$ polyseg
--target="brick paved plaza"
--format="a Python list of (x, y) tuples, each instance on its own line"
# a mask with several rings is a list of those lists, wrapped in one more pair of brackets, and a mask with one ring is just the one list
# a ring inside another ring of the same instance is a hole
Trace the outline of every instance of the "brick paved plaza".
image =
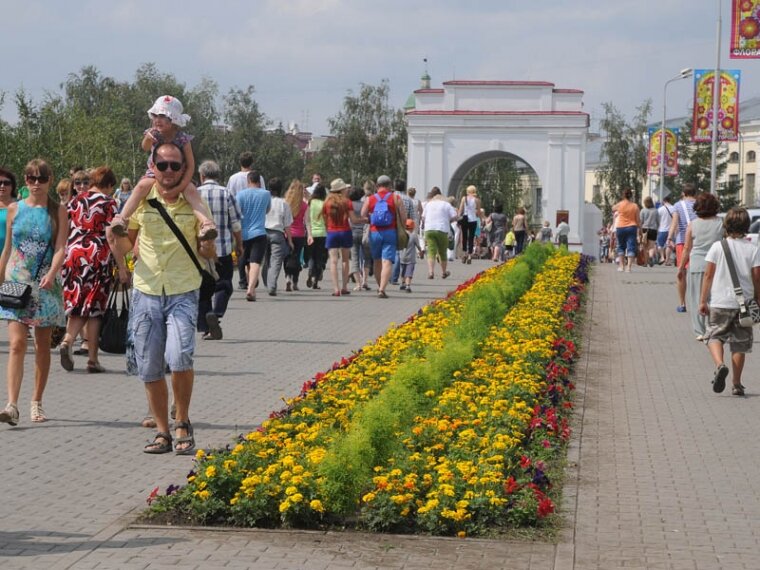
[[(577, 409), (562, 511), (564, 522), (558, 544), (317, 532), (204, 530), (143, 527), (133, 523), (152, 487), (182, 482), (193, 461), (187, 457), (145, 455), (140, 450), (153, 432), (138, 426), (147, 406), (140, 382), (121, 373), (123, 357), (103, 355), (102, 362), (112, 373), (88, 376), (83, 370), (86, 357), (78, 357), (74, 373), (64, 373), (55, 355), (44, 403), (50, 422), (31, 425), (28, 415), (32, 360), (29, 356), (21, 401), (22, 421), (17, 428), (0, 427), (3, 472), (0, 516), (0, 568), (101, 568), (410, 569), (433, 568), (482, 569), (760, 568), (760, 501), (754, 476), (760, 464), (753, 433), (760, 410), (757, 355), (749, 357), (744, 381), (749, 393), (745, 399), (711, 393), (712, 366), (705, 348), (692, 339), (687, 315), (676, 314), (672, 271), (663, 267), (619, 275), (610, 265), (596, 266), (590, 287), (583, 353), (576, 371)], [(387, 302), (367, 293), (332, 299), (328, 289), (260, 298), (248, 304), (237, 290), (223, 324), (225, 340), (199, 342), (191, 416), (200, 446), (220, 446), (259, 423), (314, 374), (383, 332), (390, 322), (400, 322), (427, 301), (443, 294), (488, 264), (475, 260), (470, 267), (455, 263), (451, 280), (427, 281), (420, 265), (413, 294), (394, 291)], [(0, 340), (0, 370), (6, 370), (7, 335)]]

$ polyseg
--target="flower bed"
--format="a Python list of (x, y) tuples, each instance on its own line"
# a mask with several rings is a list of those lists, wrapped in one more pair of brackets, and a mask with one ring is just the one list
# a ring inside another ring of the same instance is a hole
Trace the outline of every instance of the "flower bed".
[[(169, 496), (153, 497), (153, 511), (180, 521), (251, 526), (313, 526), (339, 522), (355, 516), (361, 505), (361, 519), (372, 529), (475, 534), (502, 522), (506, 513), (511, 522), (530, 523), (554, 508), (545, 493), (549, 485), (541, 462), (557, 451), (569, 433), (559, 400), (565, 396), (567, 361), (572, 355), (572, 345), (557, 342), (557, 332), (563, 326), (562, 307), (571, 315), (565, 299), (578, 258), (573, 255), (554, 255), (544, 265), (549, 249), (536, 248), (523, 259), (484, 272), (445, 300), (426, 307), (413, 318), (305, 385), (302, 394), (227, 452), (198, 453), (198, 465), (181, 491), (171, 486)], [(393, 390), (407, 387), (409, 377), (425, 378), (424, 368), (449, 370), (430, 390), (425, 382), (415, 380), (407, 401), (399, 403)], [(484, 304), (497, 302), (504, 321), (483, 325)], [(335, 474), (344, 465), (345, 478)], [(539, 450), (532, 444), (540, 434)], [(396, 402), (401, 411), (388, 409)], [(385, 441), (390, 428), (392, 444)]]

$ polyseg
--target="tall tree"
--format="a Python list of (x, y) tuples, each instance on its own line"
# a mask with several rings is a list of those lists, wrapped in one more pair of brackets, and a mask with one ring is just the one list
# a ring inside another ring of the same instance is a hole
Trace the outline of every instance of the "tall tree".
[(377, 86), (361, 84), (359, 93), (355, 95), (350, 90), (344, 99), (342, 111), (328, 120), (330, 126), (332, 137), (325, 145), (317, 162), (320, 168), (327, 177), (339, 176), (354, 184), (359, 184), (368, 179), (373, 179), (382, 174), (386, 174), (392, 178), (403, 178), (406, 174), (406, 154), (407, 136), (403, 110), (393, 108), (389, 101), (390, 88), (388, 80), (384, 80)]
[(498, 158), (480, 164), (466, 175), (459, 189), (460, 197), (468, 185), (475, 185), (478, 189), (482, 205), (490, 212), (496, 204), (501, 204), (507, 214), (515, 213), (518, 207), (523, 205), (523, 196), (530, 180), (535, 178), (535, 173), (526, 165), (518, 162), (513, 158)]
[[(702, 191), (709, 191), (711, 186), (711, 142), (691, 143), (691, 133), (693, 121), (690, 117), (679, 132), (679, 171), (674, 181), (674, 189), (680, 195), (684, 184), (688, 182), (696, 184), (697, 188)], [(717, 160), (716, 171), (719, 180), (727, 167), (727, 147), (721, 143), (718, 147), (716, 156)]]
[(641, 201), (643, 183), (646, 177), (647, 129), (651, 112), (651, 101), (647, 100), (638, 107), (633, 121), (629, 124), (619, 110), (611, 102), (603, 103), (604, 116), (599, 125), (605, 137), (601, 150), (602, 165), (596, 172), (597, 180), (606, 188), (603, 203), (605, 217), (609, 217), (611, 205), (619, 201), (625, 188), (630, 188), (633, 192), (635, 202)]

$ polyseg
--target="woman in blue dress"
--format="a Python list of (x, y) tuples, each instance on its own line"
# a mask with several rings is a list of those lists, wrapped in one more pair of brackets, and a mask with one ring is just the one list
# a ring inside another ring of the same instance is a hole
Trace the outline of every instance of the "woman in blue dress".
[(8, 404), (0, 413), (0, 422), (16, 425), (19, 420), (18, 401), (23, 374), (29, 328), (34, 327), (35, 361), (35, 383), (33, 388), (30, 414), (32, 422), (43, 422), (47, 420), (42, 405), (42, 398), (49, 374), (51, 337), (53, 327), (62, 325), (64, 319), (62, 289), (59, 277), (65, 253), (68, 225), (66, 209), (48, 197), (53, 178), (51, 168), (41, 158), (28, 162), (24, 172), (25, 180), (30, 192), (26, 199), (11, 204), (7, 209), (6, 238), (0, 261), (0, 281), (8, 280), (32, 285), (32, 295), (29, 304), (23, 309), (0, 307), (0, 319), (8, 321), (9, 350), (7, 374)]

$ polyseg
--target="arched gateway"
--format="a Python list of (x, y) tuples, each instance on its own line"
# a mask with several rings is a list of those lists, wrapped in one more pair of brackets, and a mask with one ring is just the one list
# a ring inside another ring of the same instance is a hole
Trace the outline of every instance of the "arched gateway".
[(554, 225), (566, 213), (571, 230), (569, 241), (573, 249), (581, 250), (584, 225), (584, 184), (586, 140), (590, 118), (582, 109), (582, 91), (573, 89), (556, 89), (553, 83), (530, 81), (448, 81), (439, 89), (430, 89), (428, 76), (423, 76), (423, 89), (417, 90), (407, 105), (408, 145), (408, 185), (417, 187), (422, 195), (434, 186), (440, 187), (444, 194), (456, 193), (462, 180), (475, 166), (495, 158), (512, 157), (528, 165), (535, 173), (530, 199), (534, 220), (547, 219)]

